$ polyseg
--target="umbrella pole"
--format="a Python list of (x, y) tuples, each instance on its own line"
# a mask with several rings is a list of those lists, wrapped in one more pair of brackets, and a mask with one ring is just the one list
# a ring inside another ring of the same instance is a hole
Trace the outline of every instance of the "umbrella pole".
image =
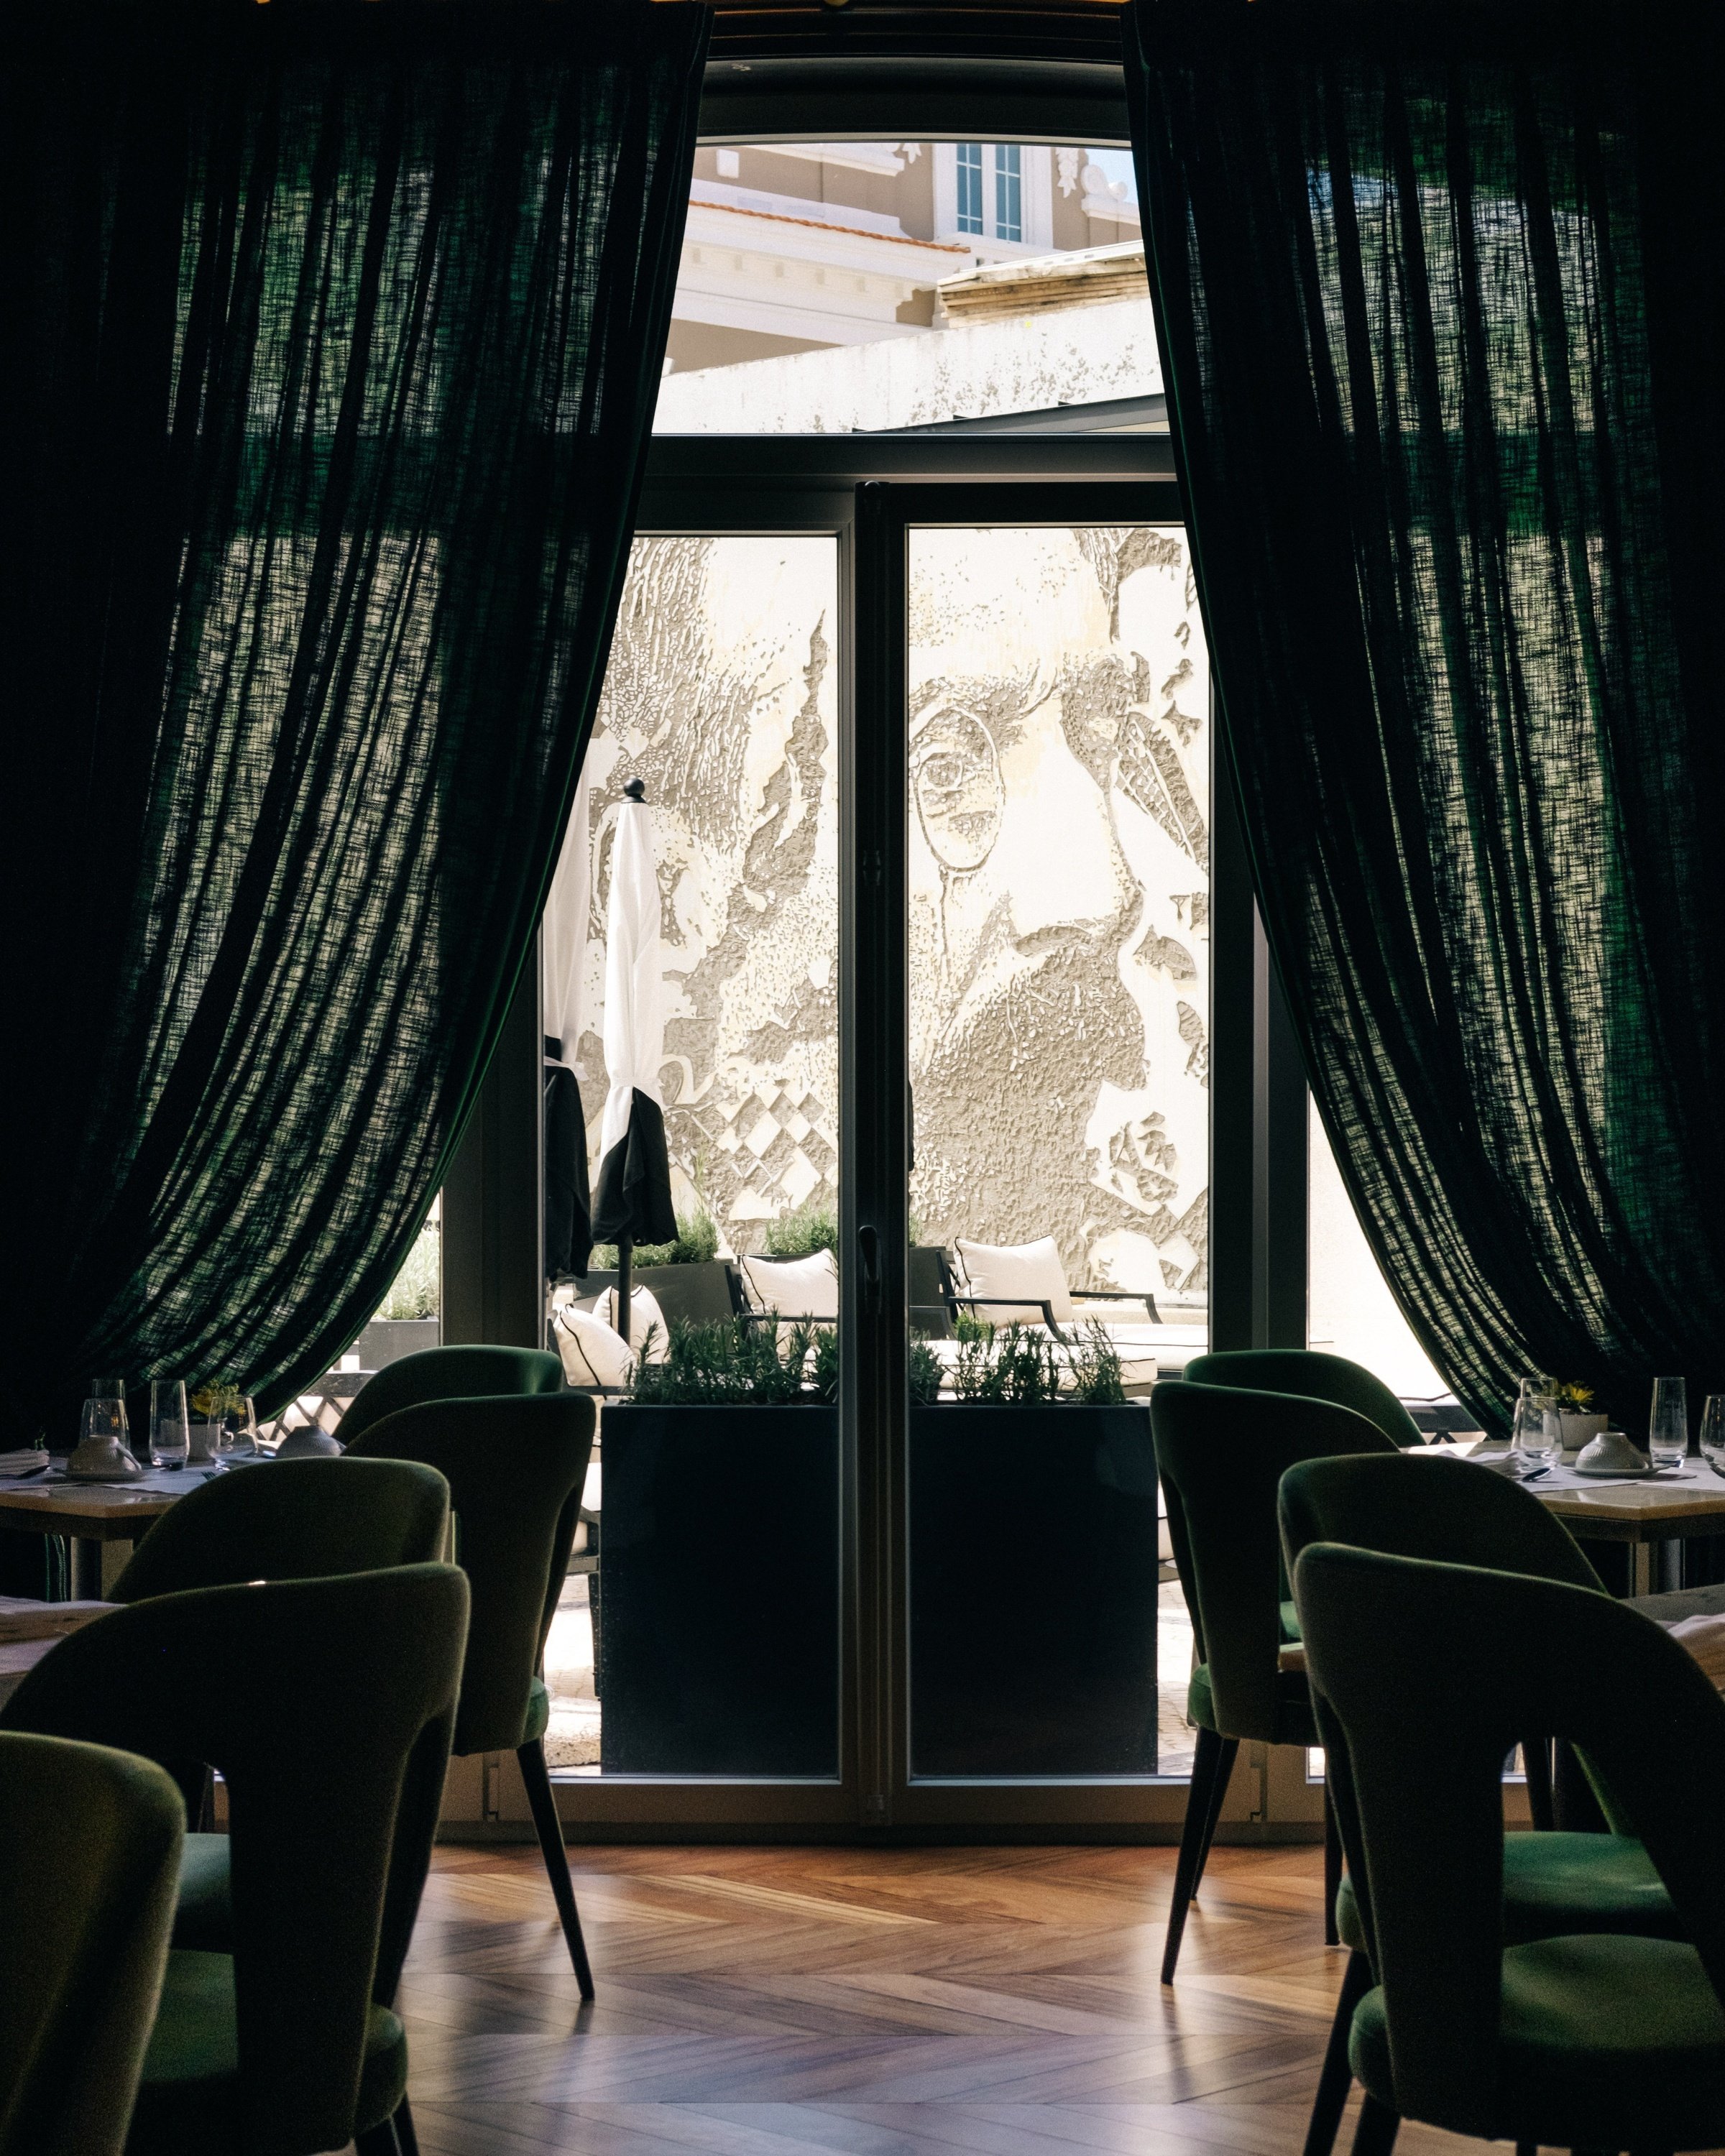
[(632, 1298), (632, 1265), (634, 1245), (631, 1239), (621, 1237), (617, 1245), (618, 1258), (616, 1296), (617, 1331), (626, 1346), (629, 1342)]

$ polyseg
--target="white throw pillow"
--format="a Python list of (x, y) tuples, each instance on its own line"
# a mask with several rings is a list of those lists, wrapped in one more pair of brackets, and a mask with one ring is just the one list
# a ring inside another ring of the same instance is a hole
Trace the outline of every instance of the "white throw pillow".
[(740, 1260), (752, 1298), (761, 1310), (776, 1310), (789, 1319), (805, 1317), (835, 1322), (839, 1316), (839, 1277), (833, 1252), (823, 1250), (800, 1259), (780, 1260), (745, 1255)]
[[(957, 1238), (955, 1247), (960, 1285), (972, 1295), (982, 1299), (973, 1314), (980, 1320), (999, 1326), (1016, 1322), (1038, 1325), (1043, 1322), (1042, 1301), (1048, 1301), (1056, 1323), (1064, 1326), (1074, 1318), (1072, 1301), (1058, 1249), (1052, 1237), (1045, 1237), (1021, 1245), (994, 1246)], [(1019, 1296), (1035, 1299), (1019, 1303)]]
[[(629, 1345), (638, 1352), (644, 1349), (649, 1363), (664, 1362), (668, 1353), (668, 1327), (655, 1296), (644, 1287), (634, 1286), (631, 1293)], [(603, 1291), (593, 1305), (593, 1315), (614, 1331), (618, 1306), (617, 1291), (614, 1286)]]
[(612, 1327), (589, 1312), (565, 1308), (557, 1312), (556, 1327), (557, 1342), (567, 1383), (577, 1389), (605, 1389), (616, 1391), (625, 1386), (634, 1367), (635, 1355)]

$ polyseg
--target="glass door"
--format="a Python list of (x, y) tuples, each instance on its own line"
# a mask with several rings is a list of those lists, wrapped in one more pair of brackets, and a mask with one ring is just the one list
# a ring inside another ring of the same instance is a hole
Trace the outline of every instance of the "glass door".
[[(605, 1393), (588, 1549), (569, 1580), (547, 1661), (561, 1809), (578, 1831), (622, 1825), (1168, 1832), (1181, 1820), (1192, 1748), (1183, 1710), (1192, 1644), (1161, 1521), (1145, 1399), (1209, 1340), (1211, 734), (1208, 677), (1184, 533), (1166, 480), (730, 484), (706, 444), (690, 478), (649, 490), (588, 767), (588, 942), (582, 1019), (561, 1043), (595, 1132), (604, 1098), (603, 992), (608, 864), (625, 781), (644, 780), (661, 891), (666, 1024), (662, 1081), (681, 1244), (637, 1265), (663, 1317), (758, 1337), (776, 1309), (815, 1327), (824, 1394), (800, 1408), (672, 1404), (657, 1415)], [(552, 1324), (577, 1335), (609, 1282), (604, 1251), (552, 1292)], [(1245, 1769), (1225, 1818), (1262, 1810), (1263, 1777)], [(1011, 1354), (1044, 1378), (1000, 1378)]]

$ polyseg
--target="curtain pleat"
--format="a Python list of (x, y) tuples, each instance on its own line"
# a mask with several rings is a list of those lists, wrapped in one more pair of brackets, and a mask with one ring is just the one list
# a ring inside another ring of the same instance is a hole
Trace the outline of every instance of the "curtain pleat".
[(0, 92), (5, 418), (3, 646), (10, 691), (4, 976), (12, 1050), (3, 1300), (8, 1422), (64, 1436), (64, 1404), (94, 1370), (230, 1377), (274, 1407), (331, 1364), (377, 1307), (440, 1184), (531, 942), (601, 685), (658, 383), (684, 223), (708, 10), (641, 1), (204, 0), (162, 9), (73, 3), (11, 17)]
[(1725, 73), (1717, 13), (1676, 4), (1624, 8), (1424, 0), (1131, 0), (1127, 71), (1159, 334), (1204, 611), (1260, 899), (1323, 1120), (1363, 1227), (1417, 1337), (1486, 1428), (1502, 1429), (1519, 1378), (1534, 1370), (1587, 1383), (1634, 1430), (1656, 1372), (1725, 1389), (1725, 910), (1721, 909), (1722, 430), (1711, 372), (1724, 318), (1714, 162)]

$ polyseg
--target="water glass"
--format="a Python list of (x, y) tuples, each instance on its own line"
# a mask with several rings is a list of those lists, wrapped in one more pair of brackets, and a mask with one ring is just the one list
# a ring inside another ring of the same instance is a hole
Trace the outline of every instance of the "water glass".
[(1654, 1382), (1649, 1435), (1649, 1456), (1655, 1470), (1678, 1466), (1688, 1450), (1688, 1429), (1686, 1381), (1682, 1376), (1657, 1377)]
[(1699, 1440), (1702, 1454), (1716, 1471), (1725, 1476), (1725, 1394), (1708, 1396), (1704, 1404)]
[(149, 1450), (151, 1465), (160, 1469), (184, 1467), (189, 1454), (189, 1424), (184, 1381), (152, 1380), (151, 1389)]
[(101, 1440), (113, 1440), (124, 1447), (128, 1446), (129, 1430), (125, 1400), (124, 1378), (110, 1377), (92, 1378), (90, 1396), (85, 1400), (80, 1419), (80, 1442), (94, 1438)]
[(1559, 1410), (1556, 1399), (1537, 1390), (1532, 1379), (1523, 1379), (1517, 1404), (1511, 1446), (1521, 1464), (1523, 1474), (1556, 1466), (1562, 1457), (1562, 1435)]

